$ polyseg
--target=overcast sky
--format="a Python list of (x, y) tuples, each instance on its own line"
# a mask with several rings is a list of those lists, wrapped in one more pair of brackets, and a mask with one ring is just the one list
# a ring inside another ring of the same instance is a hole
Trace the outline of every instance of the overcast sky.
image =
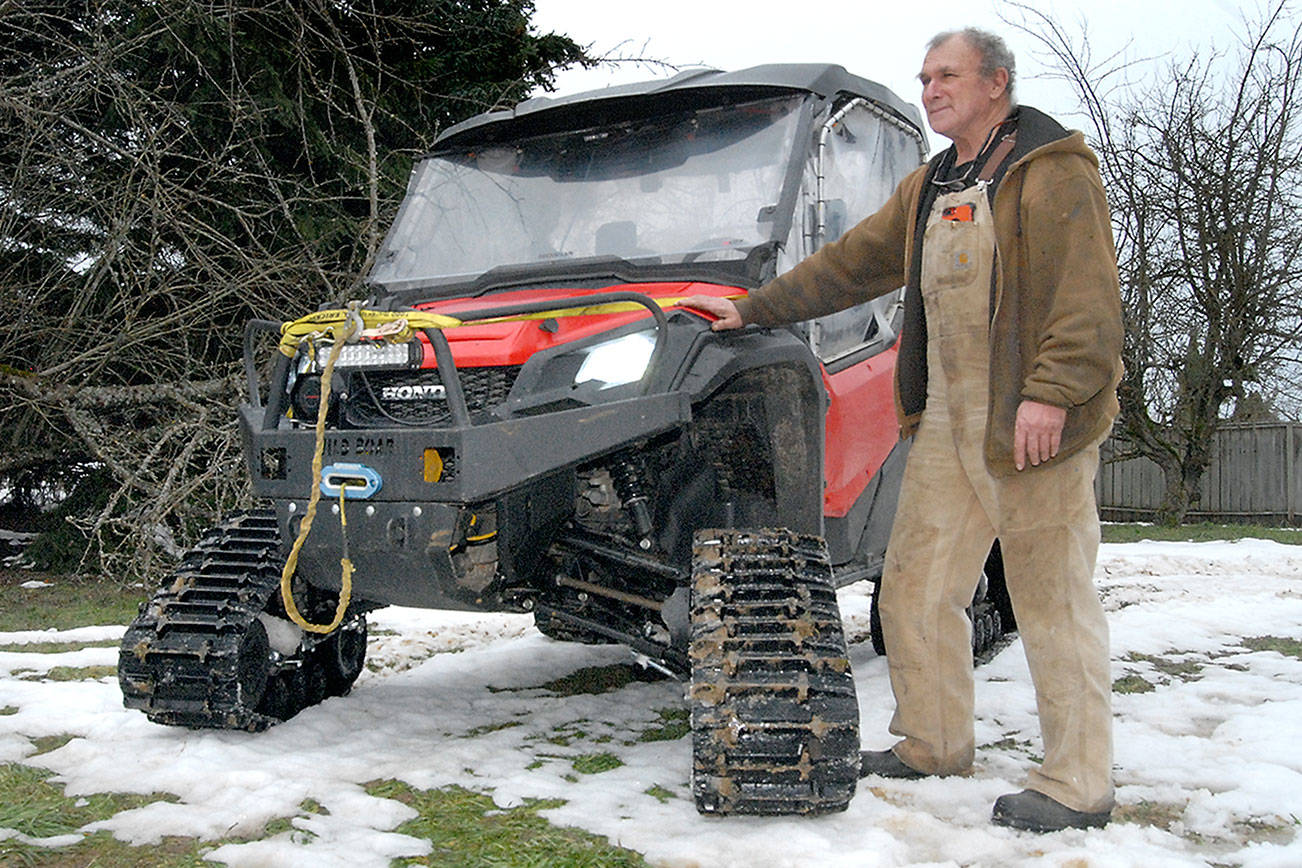
[[(1018, 16), (1010, 3), (993, 0), (931, 0), (881, 3), (868, 0), (637, 0), (536, 0), (535, 26), (541, 31), (562, 31), (597, 54), (613, 52), (662, 60), (680, 66), (705, 65), (727, 70), (774, 62), (832, 62), (890, 87), (902, 97), (918, 106), (919, 88), (916, 77), (927, 40), (938, 31), (972, 25), (1001, 32), (1018, 58), (1019, 100), (1063, 117), (1075, 109), (1071, 90), (1043, 78), (1046, 67), (1037, 57), (1034, 40), (1001, 21), (999, 15)], [(1075, 38), (1087, 28), (1096, 58), (1122, 50), (1131, 58), (1187, 58), (1192, 51), (1233, 50), (1245, 16), (1256, 16), (1261, 0), (1036, 0), (1028, 5), (1050, 15)], [(561, 73), (558, 92), (571, 93), (623, 82), (658, 77), (673, 73), (628, 63), (615, 68)]]

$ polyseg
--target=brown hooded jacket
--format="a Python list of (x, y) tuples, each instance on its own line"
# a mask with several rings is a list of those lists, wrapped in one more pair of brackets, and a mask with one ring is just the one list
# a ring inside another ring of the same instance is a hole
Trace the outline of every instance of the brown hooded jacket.
[[(1078, 131), (1069, 133), (1042, 112), (1023, 106), (1017, 110), (1017, 143), (993, 197), (997, 259), (991, 299), (990, 376), (985, 452), (986, 465), (995, 476), (1013, 476), (1014, 425), (1018, 406), (1024, 398), (1068, 410), (1058, 457), (1038, 466), (1053, 465), (1104, 435), (1118, 411), (1115, 389), (1121, 374), (1122, 330), (1118, 276), (1108, 208), (1095, 157)], [(778, 325), (825, 315), (906, 286), (905, 316), (896, 371), (896, 402), (902, 438), (914, 433), (926, 401), (926, 324), (919, 284), (921, 254), (917, 247), (931, 199), (927, 194), (943, 153), (905, 178), (883, 207), (791, 270), (736, 303), (744, 323)]]

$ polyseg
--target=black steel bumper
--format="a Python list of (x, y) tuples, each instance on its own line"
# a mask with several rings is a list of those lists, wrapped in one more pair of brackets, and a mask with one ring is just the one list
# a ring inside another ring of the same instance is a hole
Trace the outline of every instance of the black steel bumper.
[[(323, 444), (323, 463), (357, 463), (376, 471), (382, 483), (369, 500), (420, 503), (471, 503), (487, 500), (549, 474), (599, 456), (636, 441), (680, 427), (692, 419), (688, 395), (677, 391), (478, 425), (437, 429), (381, 429), (327, 430)], [(316, 438), (311, 427), (262, 429), (262, 409), (246, 404), (241, 407), (240, 426), (255, 495), (279, 500), (307, 498), (313, 485), (311, 463)], [(425, 450), (438, 449), (446, 469), (438, 482), (425, 481)]]

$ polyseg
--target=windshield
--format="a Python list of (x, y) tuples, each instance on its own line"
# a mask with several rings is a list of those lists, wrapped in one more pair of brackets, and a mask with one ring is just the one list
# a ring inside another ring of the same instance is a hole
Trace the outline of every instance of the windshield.
[(753, 246), (769, 240), (803, 98), (797, 95), (656, 117), (531, 138), (509, 144), (437, 154), (424, 160), (416, 169), (406, 197), (370, 277), (376, 283), (391, 285), (477, 276), (495, 267), (612, 256), (635, 262), (668, 263), (743, 258)]

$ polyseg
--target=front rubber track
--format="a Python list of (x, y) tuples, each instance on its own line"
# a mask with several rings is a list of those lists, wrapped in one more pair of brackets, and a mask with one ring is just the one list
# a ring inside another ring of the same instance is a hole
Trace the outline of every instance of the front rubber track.
[(711, 814), (817, 814), (844, 810), (854, 794), (858, 776), (859, 720), (857, 700), (825, 544), (821, 539), (780, 530), (698, 530), (694, 541), (691, 613), (691, 712), (693, 747), (692, 789), (699, 812)]
[(120, 647), (118, 673), (125, 706), (142, 710), (153, 722), (190, 727), (258, 731), (330, 696), (346, 694), (362, 669), (366, 647), (366, 620), (361, 612), (351, 613), (337, 630), (324, 637), (306, 636), (292, 656), (273, 652), (262, 619), (276, 602), (283, 557), (274, 512), (254, 511), (232, 515), (206, 533), (128, 627)]

